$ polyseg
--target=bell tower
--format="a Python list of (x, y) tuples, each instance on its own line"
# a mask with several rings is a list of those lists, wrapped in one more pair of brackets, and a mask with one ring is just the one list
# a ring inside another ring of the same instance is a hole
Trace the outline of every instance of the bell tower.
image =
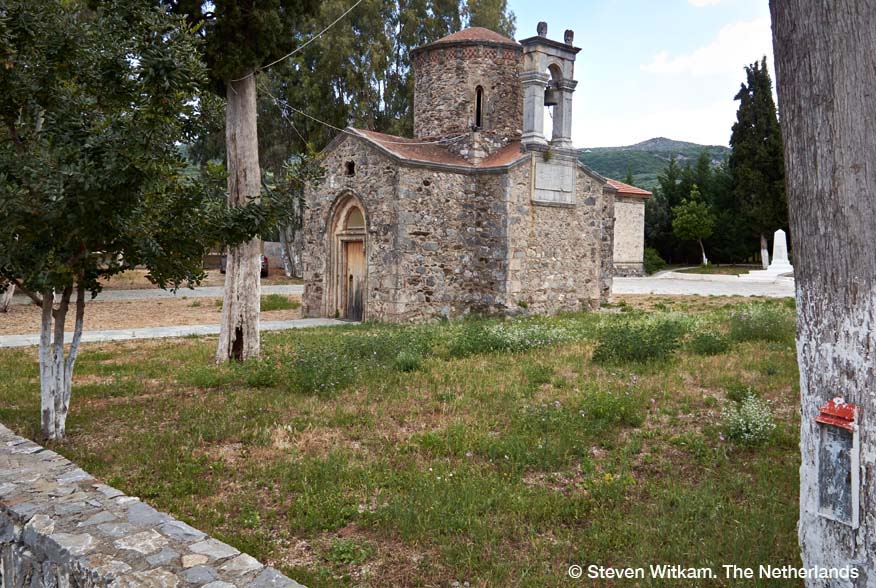
[(523, 48), (523, 65), (521, 73), (521, 81), (523, 88), (524, 110), (522, 142), (528, 147), (537, 149), (549, 146), (544, 131), (544, 108), (553, 107), (553, 126), (550, 146), (562, 149), (572, 149), (572, 100), (577, 83), (574, 79), (574, 63), (580, 48), (573, 47), (574, 33), (570, 30), (565, 31), (564, 42), (555, 41), (547, 38), (547, 23), (539, 22), (537, 29), (537, 35), (520, 41)]

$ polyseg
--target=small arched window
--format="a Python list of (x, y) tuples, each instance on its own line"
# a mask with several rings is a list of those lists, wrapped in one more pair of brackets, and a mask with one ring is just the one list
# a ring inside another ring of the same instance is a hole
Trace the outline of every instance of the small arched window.
[(355, 176), (355, 162), (351, 161), (347, 161), (345, 165), (345, 169), (346, 175), (350, 177)]
[(365, 224), (364, 217), (362, 211), (357, 207), (353, 207), (350, 211), (347, 217), (346, 222), (346, 229), (365, 229)]
[(476, 90), (475, 111), (475, 127), (479, 129), (483, 127), (483, 89), (481, 86), (477, 86)]

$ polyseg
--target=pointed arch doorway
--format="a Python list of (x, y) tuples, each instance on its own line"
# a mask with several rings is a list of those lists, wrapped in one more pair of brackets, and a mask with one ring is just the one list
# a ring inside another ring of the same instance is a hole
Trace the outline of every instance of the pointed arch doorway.
[(331, 236), (332, 264), (332, 276), (328, 302), (334, 307), (329, 309), (335, 316), (354, 321), (362, 321), (365, 315), (365, 308), (367, 273), (366, 240), (366, 222), (364, 209), (358, 199), (351, 195), (342, 196), (335, 210)]

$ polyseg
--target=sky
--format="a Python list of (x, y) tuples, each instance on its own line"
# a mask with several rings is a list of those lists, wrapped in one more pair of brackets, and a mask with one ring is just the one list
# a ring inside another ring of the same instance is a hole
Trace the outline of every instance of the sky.
[(573, 141), (576, 147), (593, 147), (630, 145), (656, 136), (713, 145), (728, 145), (738, 103), (733, 99), (745, 77), (744, 67), (767, 56), (770, 75), (774, 78), (768, 0), (551, 0), (543, 3), (530, 0), (508, 0), (508, 6), (517, 16), (517, 39), (535, 36), (538, 21), (548, 22), (548, 38), (562, 41), (565, 29), (575, 31), (575, 45), (582, 48), (575, 65), (575, 77), (578, 81), (573, 104)]

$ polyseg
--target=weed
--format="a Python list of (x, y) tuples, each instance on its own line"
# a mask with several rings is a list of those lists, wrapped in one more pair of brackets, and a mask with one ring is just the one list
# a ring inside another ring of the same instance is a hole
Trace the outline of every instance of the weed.
[(666, 315), (649, 318), (636, 317), (619, 319), (606, 323), (600, 330), (593, 356), (593, 360), (599, 363), (644, 362), (667, 359), (679, 346), (682, 338), (689, 328), (688, 324), (678, 316)]
[(687, 343), (687, 346), (690, 351), (698, 355), (716, 355), (724, 353), (730, 349), (731, 344), (729, 338), (721, 333), (710, 331), (705, 331), (694, 334)]
[(737, 341), (788, 341), (793, 339), (795, 327), (794, 317), (787, 307), (782, 306), (771, 303), (750, 303), (731, 313), (730, 322), (730, 337)]
[(726, 408), (722, 413), (725, 431), (728, 438), (747, 446), (759, 445), (769, 440), (776, 426), (773, 421), (772, 412), (768, 402), (761, 399), (752, 394), (747, 396), (737, 405), (732, 405)]

